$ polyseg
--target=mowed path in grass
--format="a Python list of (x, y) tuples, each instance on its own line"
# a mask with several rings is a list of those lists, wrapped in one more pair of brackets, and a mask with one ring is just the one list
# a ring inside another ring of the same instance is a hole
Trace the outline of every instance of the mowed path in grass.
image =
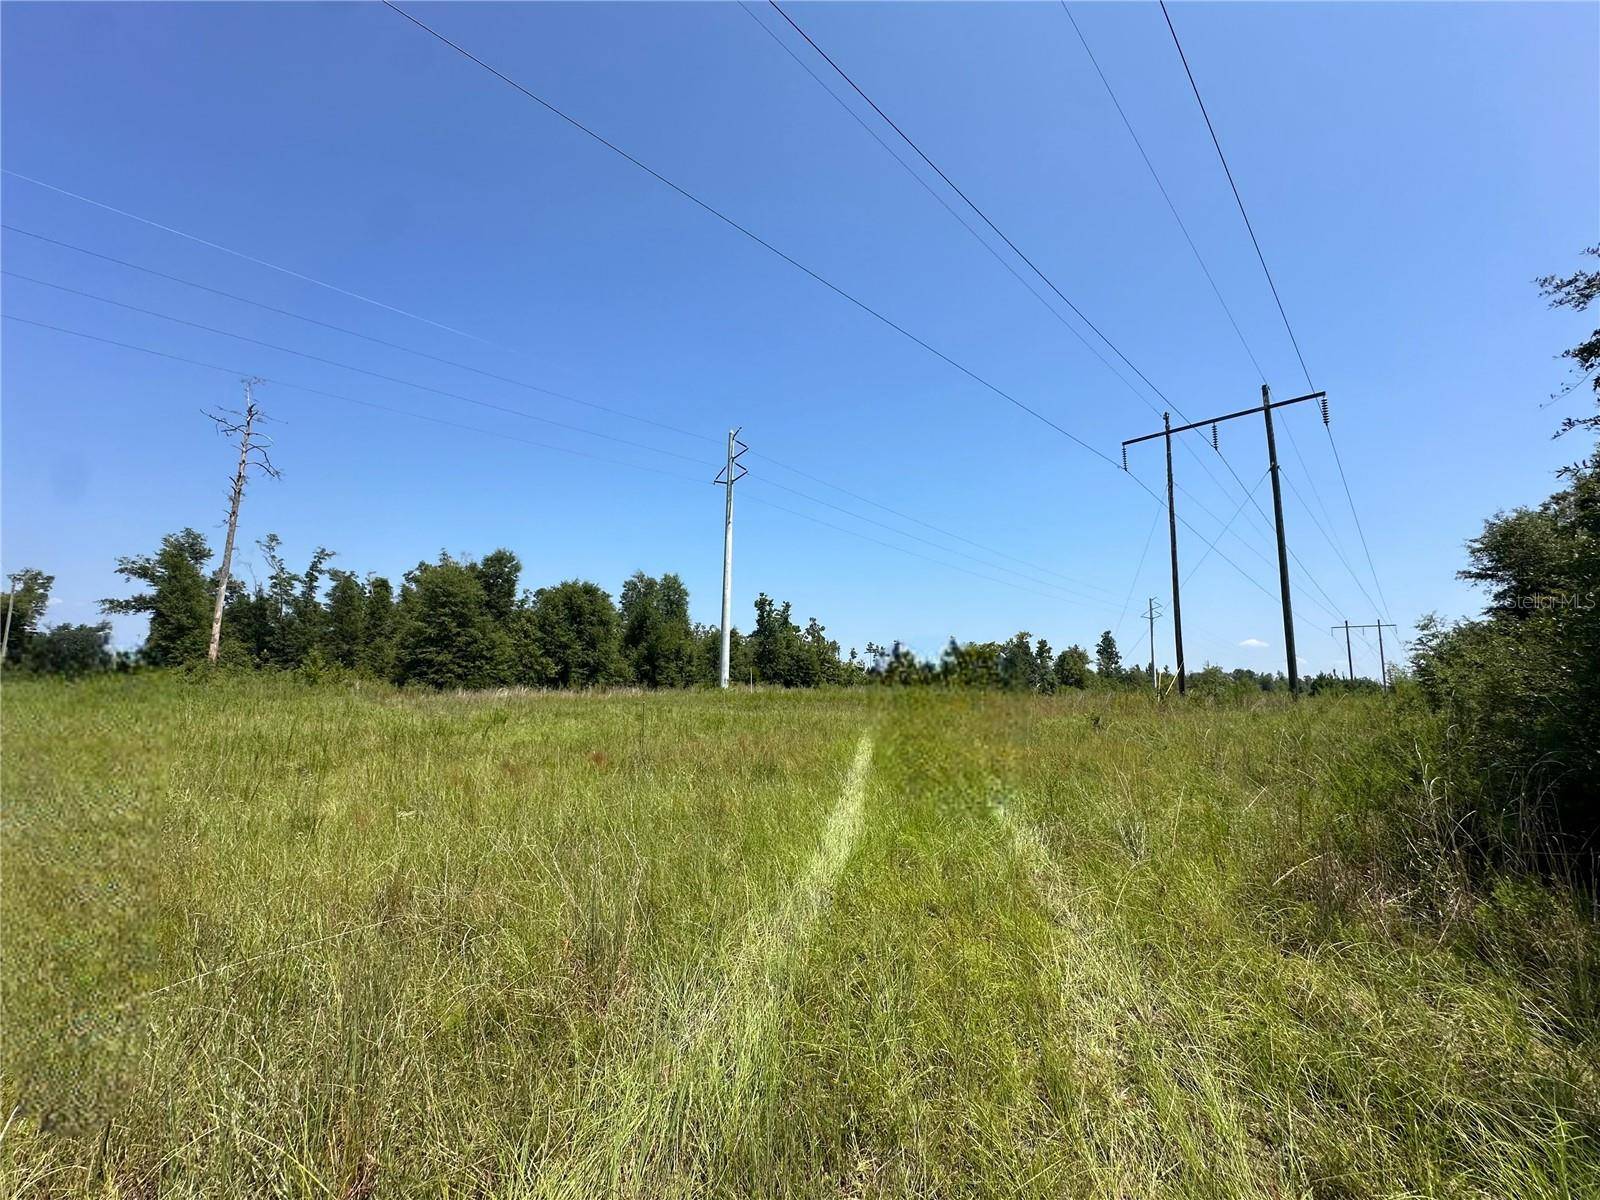
[(27, 1195), (522, 1196), (1575, 1196), (1600, 1193), (1598, 1046), (1562, 1023), (1553, 998), (1375, 907), (1333, 906), (1306, 884), (1342, 815), (1411, 782), (1390, 751), (1395, 713), (1367, 703), (1157, 711), (1144, 697), (1018, 697), (909, 693), (425, 697), (255, 681), (206, 685), (146, 677), (81, 687), (8, 685), (5, 707), (4, 1104), (0, 1165), (8, 1189)]

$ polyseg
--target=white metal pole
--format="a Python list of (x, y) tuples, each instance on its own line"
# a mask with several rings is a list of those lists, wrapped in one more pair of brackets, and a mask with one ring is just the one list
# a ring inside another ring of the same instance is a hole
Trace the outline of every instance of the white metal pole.
[(731, 622), (731, 589), (733, 542), (733, 510), (734, 454), (737, 430), (730, 430), (728, 436), (725, 487), (725, 521), (722, 590), (720, 668), (720, 688), (729, 688), (730, 676)]

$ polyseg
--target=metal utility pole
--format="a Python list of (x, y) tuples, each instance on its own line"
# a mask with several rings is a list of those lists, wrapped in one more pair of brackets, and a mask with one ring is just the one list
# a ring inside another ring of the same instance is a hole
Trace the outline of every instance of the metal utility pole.
[(720, 661), (719, 683), (721, 688), (728, 689), (730, 680), (732, 559), (733, 555), (733, 506), (734, 484), (749, 472), (737, 461), (748, 448), (738, 438), (739, 428), (728, 432), (726, 463), (713, 482), (725, 486), (725, 516), (722, 591)]
[[(208, 414), (224, 436), (239, 438), (240, 452), (236, 471), (231, 484), (228, 522), (223, 555), (220, 566), (207, 659), (214, 663), (219, 657), (221, 627), (236, 535), (238, 516), (250, 466), (255, 465), (272, 477), (280, 475), (267, 456), (265, 447), (253, 441), (256, 436), (255, 423), (264, 419), (253, 398), (253, 387), (262, 380), (247, 377), (244, 381), (245, 407), (242, 415), (226, 409), (223, 414)], [(251, 459), (252, 451), (258, 456)]]
[(1169, 415), (1164, 414), (1164, 430), (1123, 441), (1123, 468), (1127, 470), (1127, 447), (1162, 436), (1167, 442), (1169, 528), (1172, 543), (1175, 634), (1178, 640), (1179, 690), (1184, 690), (1181, 632), (1176, 630), (1179, 620), (1179, 607), (1174, 489), (1171, 465), (1171, 435), (1211, 426), (1212, 444), (1216, 448), (1218, 425), (1229, 420), (1262, 413), (1265, 423), (1269, 471), (1272, 483), (1279, 566), (1280, 595), (1282, 604), (1288, 679), (1292, 695), (1298, 695), (1298, 669), (1296, 657), (1287, 550), (1272, 410), (1314, 399), (1322, 401), (1324, 422), (1327, 418), (1326, 392), (1318, 391), (1280, 401), (1271, 401), (1269, 388), (1263, 384), (1261, 405), (1194, 422), (1175, 428), (1171, 427)]
[(1181, 620), (1181, 601), (1177, 541), (1177, 528), (1175, 510), (1170, 413), (1163, 412), (1167, 485), (1167, 504), (1169, 516), (1169, 538), (1171, 565), (1177, 685), (1180, 696), (1186, 692), (1186, 673)]
[(1150, 674), (1153, 690), (1159, 695), (1160, 688), (1156, 668), (1156, 653), (1154, 635), (1154, 620), (1162, 614), (1157, 609), (1157, 599), (1150, 596), (1146, 613), (1142, 615), (1148, 620), (1150, 629)]
[(1384, 644), (1383, 628), (1398, 629), (1394, 623), (1383, 622), (1380, 620), (1373, 623), (1361, 625), (1351, 625), (1347, 620), (1343, 626), (1347, 631), (1347, 648), (1348, 644), (1348, 630), (1376, 629), (1378, 635), (1380, 663), (1380, 681), (1385, 690), (1390, 689), (1390, 683)]

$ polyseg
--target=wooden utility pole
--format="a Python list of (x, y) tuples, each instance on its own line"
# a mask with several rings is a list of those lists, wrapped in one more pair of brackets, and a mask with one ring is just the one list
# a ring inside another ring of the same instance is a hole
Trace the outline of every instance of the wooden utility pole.
[[(256, 441), (256, 422), (264, 419), (253, 399), (254, 386), (263, 381), (253, 378), (244, 379), (245, 407), (242, 415), (227, 409), (223, 414), (208, 414), (224, 436), (239, 438), (240, 451), (236, 471), (231, 484), (228, 521), (223, 555), (219, 572), (207, 660), (215, 663), (219, 656), (221, 627), (240, 507), (250, 466), (255, 465), (272, 477), (280, 475), (268, 458), (264, 447)], [(251, 459), (252, 451), (258, 456)]]
[(726, 463), (713, 482), (725, 486), (724, 554), (723, 561), (719, 685), (726, 690), (730, 682), (731, 634), (731, 594), (733, 547), (733, 504), (734, 484), (749, 472), (737, 461), (748, 448), (738, 438), (739, 428), (728, 432)]
[(1287, 551), (1280, 480), (1269, 386), (1262, 383), (1262, 410), (1265, 426), (1273, 499), (1288, 680), (1292, 697), (1298, 697), (1298, 671)]
[(1163, 430), (1123, 441), (1123, 468), (1127, 470), (1127, 446), (1163, 437), (1167, 445), (1169, 527), (1172, 543), (1174, 620), (1178, 649), (1178, 681), (1180, 693), (1184, 687), (1181, 631), (1176, 629), (1179, 622), (1179, 607), (1174, 490), (1171, 462), (1171, 439), (1173, 435), (1210, 426), (1214, 449), (1217, 437), (1216, 426), (1226, 421), (1261, 413), (1265, 422), (1269, 471), (1272, 483), (1279, 568), (1280, 593), (1284, 625), (1287, 675), (1292, 695), (1298, 696), (1298, 676), (1285, 528), (1272, 412), (1276, 409), (1314, 399), (1323, 401), (1323, 418), (1327, 421), (1326, 392), (1314, 392), (1280, 401), (1271, 401), (1269, 387), (1262, 385), (1262, 405), (1198, 421), (1176, 428), (1170, 427), (1170, 414), (1163, 414), (1164, 424)]
[[(1353, 682), (1354, 678), (1353, 663), (1353, 654), (1350, 635), (1351, 627), (1347, 618), (1343, 624), (1347, 647), (1347, 659), (1348, 679)], [(1340, 628), (1336, 626), (1334, 632)]]
[(0, 668), (5, 663), (9, 644), (9, 634), (12, 622), (16, 589), (16, 576), (14, 575), (9, 578), (10, 587), (8, 593), (8, 600), (3, 629), (0, 633)]

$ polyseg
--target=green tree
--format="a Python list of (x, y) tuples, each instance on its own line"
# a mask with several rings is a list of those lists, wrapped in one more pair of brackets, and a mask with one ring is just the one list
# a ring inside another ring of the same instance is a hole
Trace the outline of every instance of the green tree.
[[(1548, 300), (1552, 308), (1566, 308), (1583, 313), (1600, 295), (1600, 270), (1580, 270), (1565, 276), (1549, 275), (1537, 279), (1541, 295)], [(1571, 360), (1580, 376), (1554, 398), (1560, 398), (1588, 382), (1594, 394), (1596, 403), (1600, 405), (1600, 328), (1596, 330), (1577, 346), (1565, 351), (1563, 356)], [(1562, 422), (1557, 435), (1581, 429), (1600, 433), (1600, 413), (1581, 417), (1567, 417)], [(1589, 256), (1600, 257), (1600, 246), (1591, 246), (1583, 252)], [(1594, 466), (1596, 461), (1592, 456), (1583, 465)]]
[(592, 582), (572, 580), (535, 592), (531, 614), (533, 643), (549, 664), (549, 682), (559, 687), (583, 687), (627, 682), (630, 672), (623, 656), (619, 615), (608, 593)]
[(509, 635), (491, 619), (480, 579), (471, 567), (442, 554), (437, 563), (421, 563), (407, 575), (400, 602), (396, 644), (396, 679), (403, 683), (416, 683), (435, 688), (483, 688), (508, 682), (512, 652)]
[(365, 623), (365, 639), (360, 664), (364, 669), (380, 679), (393, 679), (395, 671), (395, 604), (392, 585), (388, 579), (382, 576), (373, 575), (368, 578), (366, 588)]
[(54, 577), (31, 567), (13, 573), (9, 578), (10, 586), (6, 602), (6, 612), (0, 612), (0, 620), (9, 620), (6, 653), (6, 663), (20, 662), (25, 656), (31, 640), (39, 630), (48, 605)]
[(652, 687), (686, 686), (694, 680), (696, 655), (695, 636), (689, 618), (689, 595), (679, 576), (670, 573), (656, 579), (637, 572), (624, 583), (621, 594), (620, 614), (622, 650), (637, 682)]
[[(964, 688), (993, 689), (1001, 686), (1001, 661), (1004, 648), (997, 642), (975, 642), (961, 643), (951, 636), (942, 654), (939, 667), (940, 678), (949, 686)], [(899, 658), (898, 644), (890, 662)]]
[(115, 661), (109, 647), (112, 626), (108, 621), (95, 624), (61, 624), (33, 636), (28, 647), (27, 669), (39, 673), (73, 678), (110, 669)]
[[(1468, 545), (1469, 565), (1460, 576), (1490, 589), (1484, 617), (1449, 627), (1429, 617), (1420, 622), (1413, 658), (1417, 679), (1429, 699), (1449, 713), (1464, 735), (1460, 758), (1472, 780), (1486, 785), (1492, 803), (1529, 802), (1551, 824), (1576, 837), (1600, 835), (1600, 706), (1600, 684), (1594, 664), (1600, 663), (1600, 470), (1581, 465), (1568, 471), (1569, 485), (1536, 508), (1496, 515)], [(1510, 810), (1488, 808), (1509, 821)]]
[(362, 665), (367, 637), (366, 620), (367, 594), (361, 582), (349, 571), (335, 570), (329, 573), (333, 581), (329, 591), (325, 627), (325, 651), (330, 661), (351, 669)]
[(478, 578), (483, 589), (487, 611), (491, 619), (504, 627), (508, 625), (517, 606), (518, 585), (522, 566), (519, 558), (512, 551), (502, 548), (494, 550), (470, 567)]
[(1000, 674), (1002, 686), (1008, 690), (1021, 691), (1033, 691), (1038, 689), (1039, 681), (1036, 675), (1037, 662), (1033, 648), (1031, 632), (1024, 631), (1016, 633), (1002, 648), (1000, 655)]
[(787, 687), (802, 686), (807, 673), (801, 632), (791, 619), (791, 605), (788, 601), (780, 605), (762, 592), (755, 601), (756, 621), (750, 638), (754, 669), (758, 680)]
[(105, 614), (148, 614), (151, 622), (142, 653), (145, 661), (155, 666), (174, 666), (205, 658), (208, 648), (214, 595), (203, 570), (212, 553), (202, 534), (190, 528), (166, 536), (155, 556), (119, 557), (116, 570), (124, 578), (149, 585), (147, 590), (126, 598), (113, 598), (100, 601)]
[(1082, 647), (1075, 644), (1056, 657), (1054, 671), (1058, 688), (1083, 689), (1090, 684), (1089, 655)]
[(845, 674), (843, 665), (840, 660), (840, 648), (838, 642), (827, 637), (825, 628), (815, 617), (811, 617), (801, 636), (802, 646), (802, 664), (800, 672), (800, 686), (818, 686), (842, 683)]
[(1096, 651), (1096, 674), (1102, 683), (1110, 685), (1121, 682), (1121, 655), (1112, 632), (1106, 629), (1097, 642)]

